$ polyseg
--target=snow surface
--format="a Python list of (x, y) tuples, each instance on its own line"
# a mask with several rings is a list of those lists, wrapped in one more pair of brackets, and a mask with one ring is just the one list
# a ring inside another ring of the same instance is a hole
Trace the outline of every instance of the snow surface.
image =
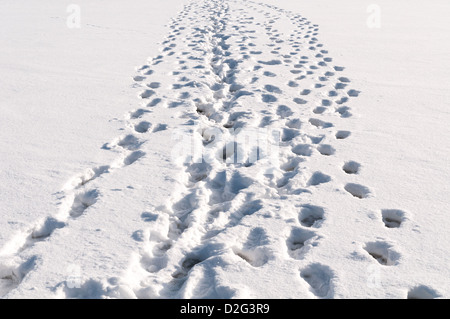
[(1, 137), (0, 196), (0, 295), (4, 298), (449, 298), (449, 173), (450, 137), (449, 130), (450, 29), (448, 1), (376, 1), (231, 1), (137, 1), (133, 6), (121, 1), (78, 1), (81, 28), (70, 28), (67, 19), (73, 12), (69, 2), (10, 0), (0, 2)]

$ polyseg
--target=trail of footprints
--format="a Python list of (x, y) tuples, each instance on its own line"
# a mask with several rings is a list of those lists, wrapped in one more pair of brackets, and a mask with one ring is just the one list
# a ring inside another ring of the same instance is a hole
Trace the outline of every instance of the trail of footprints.
[[(97, 202), (101, 196), (101, 190), (94, 186), (90, 187), (94, 180), (105, 175), (113, 173), (116, 170), (134, 163), (145, 155), (144, 151), (138, 150), (144, 141), (131, 134), (119, 137), (110, 143), (106, 143), (102, 148), (108, 150), (115, 150), (118, 154), (117, 158), (112, 164), (86, 169), (83, 173), (76, 175), (67, 182), (62, 191), (57, 194), (59, 201), (59, 211), (56, 213), (36, 222), (27, 229), (23, 231), (16, 236), (5, 245), (0, 252), (0, 257), (9, 261), (1, 265), (0, 282), (0, 298), (12, 290), (16, 288), (27, 274), (33, 270), (36, 260), (41, 257), (33, 255), (27, 258), (24, 262), (21, 254), (31, 249), (36, 242), (41, 242), (47, 239), (58, 229), (64, 228), (74, 220), (89, 212), (89, 208)], [(135, 132), (142, 133), (148, 130), (152, 125), (148, 122), (143, 121), (135, 126)], [(137, 110), (130, 113), (130, 119), (139, 118), (145, 113), (144, 109), (141, 115)], [(15, 260), (20, 260), (19, 264)]]
[[(336, 130), (332, 121), (333, 114), (343, 118), (352, 117), (351, 109), (345, 105), (350, 99), (358, 96), (360, 92), (349, 87), (351, 82), (347, 77), (338, 75), (345, 68), (331, 65), (332, 59), (316, 38), (318, 27), (300, 16), (278, 8), (250, 2), (247, 7), (234, 2), (214, 1), (207, 3), (188, 5), (170, 27), (174, 30), (167, 38), (163, 52), (170, 52), (164, 57), (155, 57), (153, 64), (165, 63), (171, 56), (178, 68), (173, 74), (180, 82), (172, 85), (172, 89), (180, 91), (179, 100), (165, 102), (169, 108), (185, 108), (182, 116), (195, 121), (203, 148), (202, 155), (214, 161), (194, 160), (184, 166), (186, 183), (184, 192), (175, 196), (170, 205), (162, 210), (169, 216), (170, 223), (166, 224), (167, 234), (158, 230), (157, 240), (143, 255), (142, 265), (151, 275), (154, 294), (168, 298), (174, 295), (182, 297), (191, 296), (189, 275), (209, 260), (224, 253), (223, 249), (213, 253), (208, 250), (215, 238), (225, 234), (230, 227), (238, 227), (243, 219), (260, 211), (268, 201), (254, 196), (258, 188), (272, 188), (272, 200), (300, 195), (333, 180), (332, 176), (320, 171), (309, 173), (301, 165), (317, 153), (323, 156), (335, 156), (336, 150), (332, 144), (352, 136), (349, 130)], [(239, 150), (239, 129), (278, 128), (282, 158), (286, 159), (263, 185), (252, 177), (253, 168), (268, 158), (263, 149)], [(300, 225), (292, 228), (286, 239), (286, 251), (291, 258), (300, 260), (321, 241), (319, 230), (326, 217), (326, 208), (302, 203), (298, 219)], [(264, 228), (256, 227), (250, 230), (247, 242), (230, 247), (233, 253), (252, 267), (262, 267), (272, 258), (268, 244), (270, 239)], [(310, 286), (316, 297), (332, 297), (333, 272), (328, 265), (312, 264), (301, 270), (300, 275)], [(368, 255), (382, 265), (394, 265), (400, 257), (386, 241), (367, 242), (364, 247)], [(349, 182), (342, 188), (357, 200), (373, 196), (371, 189), (359, 183)], [(380, 217), (388, 228), (399, 227), (404, 213), (399, 210), (383, 210)], [(353, 159), (342, 163), (342, 171), (349, 176), (359, 174), (362, 165)], [(293, 31), (288, 37), (273, 27), (277, 20), (288, 18), (294, 26)], [(297, 175), (310, 175), (302, 185), (296, 185), (293, 181)], [(171, 273), (172, 281), (160, 282), (164, 272)], [(278, 77), (285, 79), (285, 87), (279, 87), (279, 81), (270, 81)], [(147, 288), (136, 289), (136, 295), (144, 297)], [(261, 29), (268, 40), (261, 44)], [(268, 49), (273, 56), (268, 60), (264, 54)], [(255, 19), (255, 14), (263, 15), (265, 20)], [(146, 89), (142, 94), (151, 96)], [(155, 99), (148, 104), (156, 105)]]
[[(152, 128), (152, 124), (146, 120), (136, 123), (131, 122), (144, 116), (149, 111), (145, 109), (137, 109), (128, 113), (129, 126), (134, 128), (134, 133), (119, 136), (111, 142), (103, 144), (102, 149), (116, 152), (118, 156), (111, 164), (87, 169), (83, 172), (72, 177), (57, 195), (59, 209), (57, 213), (36, 222), (13, 238), (0, 250), (0, 257), (8, 261), (0, 266), (0, 297), (4, 296), (9, 292), (17, 287), (27, 274), (33, 270), (36, 260), (41, 257), (33, 255), (24, 261), (21, 255), (31, 249), (35, 243), (45, 241), (57, 230), (67, 226), (74, 220), (89, 212), (89, 208), (101, 198), (101, 190), (92, 185), (96, 179), (111, 174), (116, 170), (131, 165), (146, 155), (140, 148), (146, 140), (138, 138), (138, 134), (146, 133)], [(153, 128), (153, 132), (166, 129), (165, 124), (159, 124)], [(135, 77), (136, 82), (144, 77)]]
[[(101, 199), (101, 190), (91, 186), (96, 178), (105, 178), (116, 170), (146, 158), (141, 146), (152, 138), (153, 134), (170, 128), (165, 123), (153, 124), (151, 119), (154, 108), (162, 108), (184, 120), (201, 151), (182, 164), (181, 178), (184, 182), (183, 190), (174, 194), (166, 206), (142, 213), (141, 217), (148, 230), (136, 230), (132, 237), (145, 242), (140, 253), (139, 266), (143, 271), (140, 284), (131, 288), (137, 298), (169, 297), (215, 297), (206, 287), (214, 285), (197, 278), (211, 279), (192, 273), (206, 271), (208, 267), (231, 251), (237, 259), (256, 269), (262, 267), (275, 257), (270, 245), (280, 234), (272, 234), (263, 227), (246, 225), (246, 218), (276, 210), (280, 202), (290, 202), (298, 212), (293, 227), (289, 217), (277, 216), (286, 219), (285, 251), (287, 258), (300, 261), (323, 240), (319, 230), (327, 220), (327, 209), (304, 201), (303, 196), (333, 181), (333, 175), (324, 171), (309, 171), (308, 162), (319, 156), (330, 159), (339, 156), (335, 146), (351, 136), (351, 131), (335, 127), (332, 119), (352, 117), (352, 110), (345, 104), (361, 92), (351, 88), (351, 81), (341, 74), (344, 68), (332, 64), (332, 59), (317, 38), (319, 28), (300, 15), (272, 6), (249, 1), (243, 4), (237, 1), (212, 0), (192, 2), (172, 20), (170, 33), (162, 44), (161, 53), (138, 68), (133, 79), (143, 105), (126, 114), (128, 132), (103, 145), (104, 150), (118, 152), (116, 162), (88, 170), (70, 180), (60, 194), (60, 211), (28, 229), (8, 252), (8, 256), (18, 256), (36, 242), (45, 240), (56, 230), (89, 212), (89, 208)], [(332, 298), (335, 272), (330, 265), (314, 263), (301, 266), (298, 274), (317, 298)], [(356, 181), (363, 166), (352, 158), (342, 162), (341, 172), (352, 181), (341, 187), (352, 200), (362, 200), (374, 195), (370, 188)], [(401, 257), (388, 241), (374, 240), (363, 245), (369, 259), (384, 266), (395, 266)], [(27, 272), (32, 270), (33, 258), (19, 265), (2, 270), (3, 294), (18, 286)], [(399, 228), (407, 217), (404, 211), (392, 209), (380, 210), (379, 217), (388, 229)], [(266, 145), (257, 144), (246, 147), (240, 137), (249, 132), (270, 132)], [(248, 234), (245, 242), (226, 245), (221, 240), (236, 231)], [(408, 297), (426, 297), (431, 288), (420, 286), (410, 290)], [(280, 160), (274, 167), (270, 150), (278, 152)], [(281, 21), (290, 23), (290, 30), (279, 30)], [(167, 79), (167, 71), (172, 82), (164, 83), (161, 78)], [(266, 194), (262, 199), (254, 194)]]

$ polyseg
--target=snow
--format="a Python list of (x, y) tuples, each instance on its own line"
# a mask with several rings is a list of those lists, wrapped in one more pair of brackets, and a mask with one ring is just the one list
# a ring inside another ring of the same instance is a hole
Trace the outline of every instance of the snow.
[(449, 116), (450, 42), (449, 3), (439, 0), (427, 6), (425, 1), (286, 1), (181, 0), (138, 2), (134, 6), (118, 1), (79, 1), (74, 5), (47, 0), (36, 3), (9, 0), (1, 2), (0, 67), (1, 148), (0, 187), (0, 297), (10, 298), (448, 298), (450, 294), (448, 194), (450, 177), (448, 158), (450, 151)]

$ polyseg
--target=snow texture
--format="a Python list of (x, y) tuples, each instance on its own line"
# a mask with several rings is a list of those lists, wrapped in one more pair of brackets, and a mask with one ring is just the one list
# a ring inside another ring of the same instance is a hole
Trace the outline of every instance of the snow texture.
[[(128, 8), (126, 2), (112, 1), (110, 9), (121, 13), (117, 22), (100, 5), (80, 0), (79, 31), (66, 26), (66, 15), (77, 13), (45, 0), (35, 16), (15, 22), (25, 3), (7, 0), (0, 7), (10, 13), (0, 24), (7, 32), (0, 37), (2, 164), (0, 243), (0, 298), (408, 298), (413, 299), (446, 298), (450, 296), (448, 193), (450, 177), (448, 167), (449, 142), (448, 80), (450, 26), (444, 12), (450, 5), (442, 0), (429, 9), (435, 22), (418, 27), (401, 15), (400, 3), (410, 8), (411, 15), (420, 17), (426, 2), (380, 1), (381, 20), (377, 21), (377, 9), (354, 0), (345, 0), (345, 5), (323, 0), (312, 3), (303, 1), (172, 0)], [(436, 39), (421, 39), (433, 33)], [(409, 27), (407, 36), (401, 25)]]

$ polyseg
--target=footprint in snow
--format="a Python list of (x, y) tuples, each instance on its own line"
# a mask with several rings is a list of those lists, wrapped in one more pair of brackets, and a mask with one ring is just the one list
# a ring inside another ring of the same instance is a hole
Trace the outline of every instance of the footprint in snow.
[(99, 191), (97, 189), (94, 189), (82, 192), (81, 192), (75, 195), (72, 205), (70, 209), (69, 214), (71, 217), (76, 218), (80, 217), (85, 211), (88, 208), (96, 203), (98, 199), (99, 195)]
[(336, 83), (334, 87), (336, 90), (341, 90), (346, 88), (347, 86), (347, 84), (343, 83)]
[(140, 98), (145, 99), (147, 99), (156, 93), (154, 90), (145, 90), (139, 94)]
[(53, 217), (47, 217), (43, 223), (41, 224), (43, 225), (38, 226), (32, 231), (31, 236), (32, 239), (42, 240), (48, 237), (57, 229), (58, 229), (62, 228), (66, 226), (66, 223), (56, 219)]
[(337, 107), (336, 112), (339, 113), (342, 118), (348, 118), (352, 116), (352, 113), (348, 110), (350, 110), (350, 108), (346, 106), (343, 106), (338, 108)]
[(139, 82), (140, 82), (146, 79), (146, 77), (142, 76), (134, 76), (133, 79), (134, 81)]
[(302, 125), (301, 119), (295, 118), (294, 119), (288, 120), (285, 125), (289, 128), (294, 129), (300, 129)]
[(345, 163), (342, 168), (345, 173), (350, 174), (358, 174), (361, 166), (358, 162), (353, 161), (349, 161)]
[(347, 94), (352, 97), (358, 97), (360, 93), (360, 91), (359, 91), (352, 89), (348, 91)]
[(313, 149), (311, 145), (307, 144), (299, 144), (295, 146), (290, 150), (293, 152), (293, 153), (301, 156), (311, 156), (313, 151)]
[(276, 114), (282, 118), (283, 119), (292, 115), (293, 115), (293, 113), (291, 109), (288, 106), (284, 105), (279, 105), (277, 109)]
[(161, 85), (161, 83), (157, 82), (150, 82), (152, 83), (148, 83), (147, 86), (148, 87), (152, 89), (156, 89), (160, 87)]
[(301, 91), (300, 94), (301, 95), (307, 95), (311, 93), (311, 90), (307, 89), (305, 89)]
[(304, 161), (304, 160), (298, 157), (291, 157), (284, 163), (280, 165), (280, 169), (281, 169), (286, 172), (291, 172), (293, 171), (298, 167), (300, 163)]
[(281, 140), (283, 142), (288, 142), (295, 138), (295, 137), (300, 135), (300, 132), (296, 129), (288, 128), (284, 128), (282, 129)]
[(32, 256), (19, 265), (13, 266), (0, 264), (1, 273), (0, 274), (0, 299), (6, 295), (13, 290), (17, 288), (28, 273), (34, 269), (37, 265), (37, 256)]
[(410, 289), (407, 294), (407, 299), (433, 299), (441, 297), (440, 293), (430, 287), (429, 287), (425, 285), (419, 285)]
[(345, 185), (344, 189), (348, 192), (353, 196), (360, 199), (366, 198), (370, 196), (371, 196), (372, 193), (369, 188), (363, 185), (358, 184), (354, 183), (349, 183)]
[(135, 125), (134, 126), (134, 130), (139, 133), (146, 133), (150, 129), (152, 124), (150, 122), (146, 121), (143, 121)]
[(326, 183), (331, 181), (331, 177), (321, 172), (314, 172), (310, 178), (307, 183), (307, 186), (315, 186)]
[(332, 123), (323, 121), (319, 119), (315, 118), (310, 118), (309, 121), (310, 124), (318, 128), (325, 129), (325, 128), (329, 128), (335, 126)]
[(279, 65), (283, 63), (279, 60), (271, 60), (269, 61), (258, 61), (258, 63), (266, 65)]
[(153, 107), (159, 104), (162, 100), (161, 98), (154, 98), (152, 101), (147, 104), (147, 107)]
[(128, 134), (120, 139), (117, 144), (119, 146), (125, 149), (130, 150), (136, 150), (145, 142), (140, 141), (137, 137), (131, 134)]
[(321, 104), (323, 106), (331, 106), (332, 103), (333, 102), (327, 99), (322, 99)]
[(317, 149), (321, 155), (327, 156), (331, 156), (331, 155), (335, 154), (336, 150), (330, 145), (326, 144), (321, 144), (317, 146)]
[(269, 261), (270, 255), (268, 251), (263, 247), (269, 243), (269, 239), (264, 229), (260, 227), (256, 227), (251, 230), (247, 236), (247, 240), (242, 247), (234, 246), (232, 249), (235, 254), (241, 258), (254, 267), (260, 267), (264, 265)]
[(297, 87), (300, 85), (294, 81), (290, 80), (292, 81), (289, 81), (287, 85), (290, 87)]
[(319, 107), (314, 108), (312, 112), (315, 114), (324, 114), (322, 113), (326, 112), (327, 108), (322, 106), (317, 106)]
[(346, 83), (350, 83), (350, 80), (346, 77), (340, 77), (337, 79), (341, 82)]
[(335, 100), (335, 102), (336, 104), (341, 105), (345, 103), (349, 100), (349, 98), (344, 96), (344, 97), (339, 98), (341, 99)]
[(142, 117), (145, 113), (149, 113), (150, 111), (143, 109), (138, 109), (133, 111), (132, 111), (128, 113), (128, 117), (131, 119), (137, 119)]
[(145, 155), (145, 152), (138, 150), (139, 151), (135, 151), (126, 156), (123, 161), (124, 165), (126, 166), (130, 165), (134, 163), (138, 160)]
[(277, 99), (274, 95), (268, 94), (262, 94), (262, 101), (265, 103), (272, 103), (277, 101)]
[(406, 219), (406, 214), (404, 211), (396, 209), (384, 209), (382, 210), (381, 211), (382, 219), (384, 223), (387, 228), (399, 228), (401, 225)]
[(333, 279), (334, 275), (332, 270), (327, 266), (317, 263), (313, 263), (301, 270), (300, 275), (309, 285), (312, 291), (317, 297), (326, 298), (332, 298), (333, 288)]
[(156, 125), (152, 132), (155, 133), (157, 132), (166, 130), (168, 127), (168, 125), (166, 124), (162, 124), (160, 123)]
[(265, 71), (263, 74), (265, 76), (270, 77), (274, 77), (278, 76), (276, 74), (269, 71)]
[(299, 98), (294, 98), (293, 101), (294, 102), (301, 105), (304, 104), (308, 103), (307, 102), (306, 100)]
[(400, 254), (392, 249), (392, 245), (386, 242), (380, 241), (370, 242), (366, 244), (364, 248), (370, 256), (374, 258), (376, 261), (382, 265), (391, 266), (397, 264), (400, 258)]
[(269, 92), (272, 93), (274, 93), (281, 94), (282, 92), (280, 88), (274, 85), (272, 85), (268, 84), (264, 86), (264, 89)]
[(305, 255), (312, 247), (317, 246), (316, 240), (318, 239), (317, 235), (311, 231), (296, 227), (293, 227), (289, 236), (286, 242), (288, 248), (288, 252), (291, 257), (295, 259), (303, 259)]
[(325, 212), (323, 208), (319, 206), (309, 205), (310, 204), (305, 204), (301, 206), (301, 209), (299, 215), (299, 220), (302, 226), (307, 227), (312, 227), (319, 228), (322, 223), (324, 218)]
[(350, 131), (340, 130), (341, 131), (337, 131), (335, 135), (336, 139), (345, 139), (351, 135), (351, 132)]

